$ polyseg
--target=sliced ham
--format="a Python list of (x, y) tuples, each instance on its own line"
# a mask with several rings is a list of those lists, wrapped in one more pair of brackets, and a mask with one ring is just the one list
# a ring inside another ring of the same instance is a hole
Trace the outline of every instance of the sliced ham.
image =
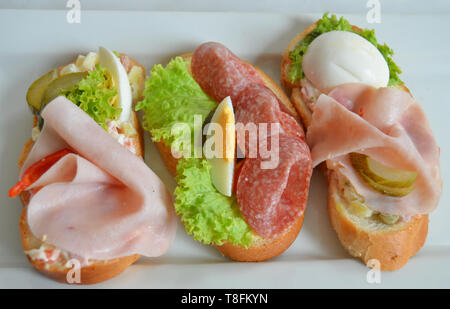
[[(407, 92), (393, 88), (375, 88), (361, 84), (347, 84), (335, 88), (328, 95), (322, 94), (316, 102), (311, 124), (307, 133), (307, 139), (310, 146), (314, 167), (327, 160), (327, 167), (337, 171), (349, 179), (358, 193), (364, 196), (367, 205), (380, 212), (399, 215), (406, 217), (418, 214), (430, 213), (437, 205), (440, 197), (442, 184), (439, 166), (439, 150), (425, 115), (421, 107)], [(394, 197), (381, 194), (370, 187), (363, 181), (352, 167), (347, 156), (352, 152), (362, 153), (387, 166), (394, 168), (419, 172), (415, 184), (415, 188), (413, 192), (403, 197)]]
[(31, 232), (38, 238), (45, 238), (47, 242), (72, 254), (83, 258), (104, 260), (136, 254), (148, 256), (159, 256), (167, 250), (175, 234), (176, 224), (171, 197), (161, 180), (147, 166), (142, 159), (133, 154), (121, 145), (84, 112), (64, 97), (58, 97), (46, 106), (42, 114), (45, 123), (42, 131), (26, 160), (20, 174), (29, 166), (43, 157), (63, 148), (70, 148), (76, 153), (64, 156), (46, 172), (28, 189), (40, 188), (32, 197), (28, 205), (27, 218)]

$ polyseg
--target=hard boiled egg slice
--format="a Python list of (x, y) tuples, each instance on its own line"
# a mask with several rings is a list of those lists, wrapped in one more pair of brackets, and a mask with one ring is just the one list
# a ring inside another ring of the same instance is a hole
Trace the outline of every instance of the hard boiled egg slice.
[(234, 158), (236, 146), (235, 131), (235, 118), (232, 103), (230, 97), (226, 97), (217, 107), (212, 117), (209, 128), (208, 133), (212, 133), (210, 128), (221, 128), (222, 135), (214, 130), (214, 134), (210, 135), (204, 144), (215, 142), (214, 143), (217, 157), (212, 157), (207, 154), (205, 148), (205, 155), (208, 159), (211, 165), (211, 175), (213, 184), (219, 192), (226, 196), (232, 196), (232, 191), (235, 160)]
[(115, 85), (118, 92), (118, 103), (122, 110), (121, 114), (119, 118), (119, 122), (125, 122), (129, 120), (131, 112), (132, 102), (132, 94), (126, 70), (121, 63), (119, 58), (110, 50), (103, 47), (99, 47), (99, 60), (100, 66), (105, 67), (109, 71), (111, 75)]
[(367, 40), (359, 35), (348, 31), (331, 31), (318, 36), (309, 46), (303, 58), (302, 63), (303, 70), (306, 77), (312, 84), (322, 92), (326, 92), (336, 86), (347, 83), (362, 83), (376, 87), (383, 87), (387, 86), (389, 79), (389, 67), (383, 56), (377, 48)]

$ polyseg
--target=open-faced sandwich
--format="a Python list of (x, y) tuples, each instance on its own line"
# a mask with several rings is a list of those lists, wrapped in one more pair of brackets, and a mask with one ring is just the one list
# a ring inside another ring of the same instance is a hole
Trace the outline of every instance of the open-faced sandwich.
[(176, 177), (177, 182), (175, 208), (187, 230), (197, 241), (213, 245), (225, 255), (237, 261), (261, 261), (277, 256), (286, 250), (296, 238), (301, 228), (305, 211), (312, 167), (310, 154), (297, 113), (284, 93), (272, 79), (257, 68), (240, 59), (224, 46), (218, 43), (209, 42), (201, 45), (193, 53), (172, 59), (166, 67), (154, 65), (144, 91), (144, 100), (138, 103), (137, 109), (145, 112), (143, 126), (150, 131), (167, 167)]
[(439, 149), (422, 108), (414, 99), (399, 77), (400, 70), (392, 59), (393, 52), (387, 45), (378, 43), (373, 30), (361, 29), (350, 24), (344, 19), (326, 15), (292, 40), (284, 54), (281, 68), (283, 85), (291, 93), (293, 102), (307, 129), (307, 140), (310, 147), (314, 166), (324, 162), (328, 180), (328, 209), (332, 225), (342, 244), (352, 256), (360, 258), (366, 263), (373, 259), (378, 261), (382, 270), (395, 270), (406, 264), (410, 257), (418, 252), (425, 242), (428, 228), (428, 214), (436, 208), (440, 198), (442, 185), (439, 162)]
[(171, 197), (163, 183), (146, 165), (143, 160), (144, 152), (141, 129), (132, 105), (141, 97), (145, 78), (145, 68), (124, 54), (118, 54), (100, 46), (98, 52), (78, 56), (75, 62), (51, 71), (38, 79), (28, 88), (27, 101), (35, 116), (31, 139), (26, 143), (19, 161), (19, 181), (9, 192), (10, 198), (19, 195), (25, 206), (21, 216), (20, 225), (23, 247), (28, 260), (35, 268), (51, 278), (63, 282), (87, 284), (101, 282), (119, 274), (142, 255), (153, 257), (163, 254), (169, 246), (174, 236), (176, 224)]

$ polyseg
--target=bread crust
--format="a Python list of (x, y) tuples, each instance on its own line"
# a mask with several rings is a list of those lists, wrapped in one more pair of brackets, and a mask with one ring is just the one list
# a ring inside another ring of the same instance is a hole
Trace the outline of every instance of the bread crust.
[(270, 259), (280, 255), (288, 249), (297, 237), (302, 227), (305, 211), (303, 211), (295, 223), (291, 225), (291, 227), (282, 234), (272, 239), (265, 239), (259, 238), (248, 248), (231, 244), (227, 242), (220, 246), (216, 245), (215, 246), (222, 254), (234, 260), (244, 262), (257, 262)]
[[(263, 239), (255, 234), (257, 240), (248, 248), (236, 245), (226, 242), (222, 245), (215, 245), (216, 248), (224, 255), (236, 261), (251, 262), (263, 261), (278, 256), (288, 249), (298, 235), (302, 227), (305, 209), (298, 218), (283, 234), (271, 239)], [(257, 71), (267, 87), (276, 95), (279, 100), (294, 117), (300, 122), (301, 119), (288, 97), (280, 87), (273, 79), (257, 67), (247, 62), (250, 65)], [(175, 177), (176, 173), (176, 167), (178, 160), (171, 155), (171, 149), (162, 140), (154, 143), (160, 153), (167, 170), (168, 169)], [(192, 53), (180, 55), (184, 60), (188, 60), (192, 57)]]
[(302, 32), (295, 37), (291, 41), (285, 50), (282, 56), (281, 73), (282, 85), (288, 94), (291, 95), (292, 89), (301, 87), (299, 83), (291, 82), (288, 77), (289, 68), (292, 62), (292, 61), (289, 57), (289, 52), (294, 49), (301, 40), (315, 29), (320, 20), (311, 25)]
[[(381, 270), (392, 271), (400, 268), (406, 264), (411, 256), (415, 255), (425, 243), (428, 229), (428, 215), (417, 215), (401, 227), (378, 231), (369, 230), (364, 227), (359, 225), (343, 212), (338, 211), (337, 205), (338, 195), (337, 181), (335, 181), (335, 172), (326, 169), (326, 164), (320, 164), (320, 170), (326, 174), (328, 178), (328, 200), (327, 207), (331, 224), (335, 230), (342, 245), (351, 255), (360, 259), (366, 264), (373, 259), (379, 260), (380, 264)], [(314, 30), (319, 20), (293, 39), (288, 46), (283, 54), (283, 59), (281, 68), (282, 84), (291, 96), (291, 100), (306, 127), (306, 128), (311, 124), (312, 114), (308, 106), (302, 99), (300, 92), (302, 87), (299, 83), (294, 83), (290, 82), (287, 76), (288, 70), (291, 63), (289, 56), (289, 51), (293, 49), (304, 37)], [(401, 90), (411, 93), (405, 85), (401, 85)], [(351, 26), (355, 29), (361, 30), (359, 27)]]
[(332, 227), (336, 232), (341, 243), (348, 252), (353, 256), (361, 259), (367, 265), (370, 260), (375, 259), (379, 261), (381, 270), (388, 271), (397, 270), (406, 264), (410, 258), (418, 252), (425, 242), (428, 230), (428, 215), (417, 215), (404, 224), (396, 225), (391, 228), (382, 230), (370, 230), (354, 221), (343, 211), (339, 211), (337, 204), (339, 200), (336, 176), (334, 171), (328, 171), (328, 203), (327, 207)]
[(155, 145), (158, 150), (165, 165), (169, 172), (174, 176), (176, 176), (176, 168), (178, 161), (179, 160), (172, 156), (171, 151), (171, 147), (167, 146), (164, 141), (165, 140), (162, 140), (158, 142), (155, 142)]
[[(105, 281), (118, 275), (124, 271), (128, 266), (132, 264), (140, 258), (140, 254), (135, 254), (128, 256), (107, 260), (101, 260), (89, 261), (89, 264), (80, 268), (80, 282), (74, 282), (71, 284), (95, 284)], [(30, 194), (27, 190), (19, 195), (24, 207), (21, 213), (19, 224), (23, 249), (27, 251), (34, 249), (38, 249), (45, 243), (37, 238), (31, 232), (27, 220), (27, 207), (30, 198)], [(65, 266), (66, 260), (49, 263), (41, 260), (33, 259), (26, 255), (28, 260), (35, 269), (52, 279), (64, 283), (68, 283), (66, 274), (74, 268)], [(135, 147), (137, 156), (144, 157), (144, 144), (142, 128), (138, 119), (136, 112), (132, 111), (131, 116), (131, 122), (137, 133), (138, 134), (134, 137), (136, 145)], [(29, 139), (24, 145), (21, 155), (18, 160), (18, 168), (21, 169), (26, 159), (34, 144), (33, 140)], [(136, 65), (142, 67), (145, 76), (145, 68), (136, 61), (130, 58), (130, 62), (132, 66)], [(46, 244), (48, 247), (56, 248), (53, 246)]]

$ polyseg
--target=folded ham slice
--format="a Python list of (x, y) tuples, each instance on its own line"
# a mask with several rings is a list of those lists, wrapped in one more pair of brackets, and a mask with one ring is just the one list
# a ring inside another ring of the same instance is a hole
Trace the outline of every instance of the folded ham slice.
[[(439, 165), (439, 150), (425, 115), (419, 104), (407, 92), (393, 88), (375, 88), (361, 84), (347, 84), (334, 88), (328, 95), (322, 94), (316, 102), (311, 124), (307, 133), (307, 139), (310, 146), (314, 167), (327, 160), (327, 167), (337, 171), (349, 179), (358, 193), (364, 196), (367, 205), (373, 209), (385, 213), (400, 215), (404, 217), (431, 212), (437, 206), (441, 194), (442, 184)], [(387, 166), (400, 169), (418, 171), (418, 177), (414, 183), (415, 187), (413, 192), (403, 197), (394, 197), (381, 194), (370, 187), (363, 181), (352, 167), (347, 154), (353, 152), (362, 153)]]
[(156, 174), (151, 171), (140, 157), (138, 157), (121, 145), (84, 112), (64, 97), (58, 97), (47, 105), (42, 113), (45, 123), (42, 131), (21, 169), (20, 175), (32, 164), (47, 155), (64, 148), (71, 148), (76, 154), (69, 154), (63, 157), (36, 181), (29, 189), (40, 188), (31, 198), (28, 205), (27, 218), (31, 232), (40, 239), (45, 236), (46, 242), (84, 259), (104, 260), (136, 254), (147, 256), (159, 256), (167, 250), (175, 234), (176, 222), (170, 194)]

